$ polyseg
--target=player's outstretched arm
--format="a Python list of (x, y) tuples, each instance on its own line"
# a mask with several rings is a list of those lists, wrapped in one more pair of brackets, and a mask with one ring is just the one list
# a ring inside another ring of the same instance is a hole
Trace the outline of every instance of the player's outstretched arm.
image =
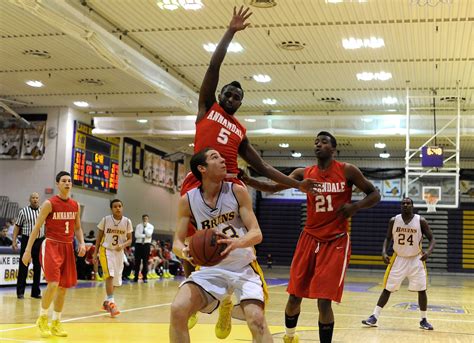
[(421, 229), (424, 236), (428, 238), (429, 242), (429, 246), (427, 250), (428, 251), (423, 252), (422, 250), (422, 255), (420, 259), (423, 261), (426, 261), (430, 255), (431, 255), (436, 243), (434, 236), (430, 228), (428, 223), (424, 217), (420, 218)]
[(31, 250), (34, 242), (38, 236), (40, 231), (41, 226), (43, 225), (47, 217), (52, 210), (52, 206), (49, 200), (46, 200), (41, 206), (41, 208), (35, 223), (35, 225), (31, 233), (24, 253), (22, 259), (24, 265), (28, 266), (31, 260)]
[(345, 168), (345, 176), (348, 181), (348, 187), (356, 186), (363, 191), (366, 195), (362, 200), (349, 204), (345, 204), (337, 211), (347, 218), (352, 216), (360, 209), (370, 208), (376, 205), (380, 200), (380, 195), (374, 186), (362, 173), (359, 168), (351, 164), (346, 163)]
[(220, 255), (226, 255), (235, 249), (240, 248), (252, 247), (262, 241), (263, 237), (257, 220), (253, 210), (250, 196), (245, 188), (236, 184), (232, 184), (234, 194), (239, 204), (239, 214), (248, 232), (244, 236), (237, 238), (229, 238), (223, 235), (221, 237), (223, 238), (218, 240), (218, 243), (227, 244), (226, 249)]
[[(247, 185), (255, 189), (265, 192), (272, 193), (287, 189), (292, 187), (286, 185), (280, 184), (273, 182), (262, 181), (252, 177), (245, 173), (239, 176), (243, 182)], [(300, 181), (304, 179), (304, 168), (297, 168), (288, 176), (294, 179)]]
[(251, 24), (245, 22), (253, 13), (249, 12), (249, 8), (244, 9), (242, 5), (238, 11), (234, 6), (233, 16), (229, 24), (229, 26), (214, 52), (200, 88), (199, 97), (199, 109), (196, 123), (200, 121), (216, 100), (215, 95), (219, 79), (219, 74), (221, 65), (225, 57), (228, 47), (236, 32), (243, 30)]
[(189, 252), (189, 248), (185, 245), (185, 241), (189, 222), (192, 215), (189, 205), (188, 199), (186, 194), (179, 199), (178, 205), (178, 215), (176, 229), (173, 242), (173, 246), (172, 250), (179, 258), (190, 260)]
[(86, 251), (84, 239), (83, 235), (83, 231), (81, 226), (80, 217), (80, 205), (81, 204), (77, 203), (78, 206), (78, 210), (75, 221), (75, 235), (79, 242), (78, 252), (78, 256), (82, 257), (83, 256), (85, 255)]
[(390, 262), (390, 258), (387, 253), (390, 244), (392, 240), (393, 235), (392, 232), (395, 219), (396, 218), (392, 217), (389, 222), (386, 237), (385, 237), (382, 249), (382, 255), (383, 261), (387, 264), (391, 263)]
[(280, 190), (288, 188), (296, 188), (306, 193), (313, 193), (315, 187), (317, 187), (317, 182), (309, 179), (305, 179), (301, 178), (300, 180), (287, 176), (276, 169), (264, 161), (255, 149), (250, 143), (246, 135), (239, 146), (239, 155), (260, 174), (272, 180), (281, 185), (288, 186), (285, 188), (278, 189)]

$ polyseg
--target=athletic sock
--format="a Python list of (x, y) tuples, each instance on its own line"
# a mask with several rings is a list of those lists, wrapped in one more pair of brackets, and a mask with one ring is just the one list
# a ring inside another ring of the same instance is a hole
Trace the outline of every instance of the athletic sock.
[(111, 295), (107, 295), (107, 296), (106, 300), (110, 302), (110, 303), (114, 303), (114, 296), (113, 294)]
[(40, 309), (40, 316), (45, 315), (47, 316), (48, 314), (48, 310), (50, 309), (43, 309), (41, 306)]
[(427, 319), (427, 313), (426, 309), (425, 311), (421, 311), (420, 309), (421, 319), (425, 319), (423, 318)]
[(299, 315), (299, 313), (293, 316), (288, 316), (285, 311), (285, 332), (288, 337), (293, 337), (295, 333), (298, 319)]
[(332, 341), (333, 330), (334, 326), (334, 321), (333, 323), (323, 324), (320, 322), (318, 322), (319, 328), (319, 332), (320, 342), (323, 343), (331, 343)]
[(374, 310), (373, 316), (374, 315), (376, 319), (378, 319), (380, 315), (383, 308), (377, 305)]
[(60, 322), (61, 316), (61, 312), (59, 312), (53, 311), (52, 321), (53, 320), (59, 320)]

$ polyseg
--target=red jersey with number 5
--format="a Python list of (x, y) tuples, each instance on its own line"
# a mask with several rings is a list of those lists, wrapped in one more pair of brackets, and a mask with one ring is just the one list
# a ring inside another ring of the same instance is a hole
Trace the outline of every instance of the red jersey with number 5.
[(198, 152), (206, 147), (210, 147), (216, 150), (225, 160), (227, 171), (229, 173), (239, 173), (237, 159), (239, 146), (243, 139), (246, 133), (245, 127), (232, 115), (227, 114), (223, 108), (216, 102), (212, 106), (202, 119), (196, 125), (196, 133), (194, 143), (194, 153)]
[(71, 198), (64, 200), (57, 195), (49, 199), (52, 206), (52, 210), (46, 219), (45, 225), (46, 229), (46, 238), (65, 243), (72, 243), (75, 229), (75, 221), (78, 214), (78, 203)]
[(344, 233), (348, 231), (348, 219), (336, 211), (345, 204), (351, 202), (352, 187), (348, 186), (344, 170), (346, 164), (333, 160), (328, 169), (324, 170), (320, 170), (317, 165), (305, 168), (304, 178), (314, 179), (321, 183), (321, 187), (320, 192), (316, 195), (307, 194), (307, 218), (304, 230), (313, 236), (319, 241), (329, 241), (335, 239), (337, 235)]

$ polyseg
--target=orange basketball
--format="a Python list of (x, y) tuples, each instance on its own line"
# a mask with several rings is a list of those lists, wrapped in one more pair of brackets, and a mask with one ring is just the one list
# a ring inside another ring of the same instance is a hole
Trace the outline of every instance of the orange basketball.
[(225, 250), (226, 246), (225, 244), (218, 244), (217, 241), (219, 237), (214, 230), (210, 229), (206, 229), (204, 230), (198, 230), (192, 237), (189, 244), (190, 255), (193, 259), (193, 264), (201, 266), (212, 266), (217, 264), (225, 258), (220, 253)]

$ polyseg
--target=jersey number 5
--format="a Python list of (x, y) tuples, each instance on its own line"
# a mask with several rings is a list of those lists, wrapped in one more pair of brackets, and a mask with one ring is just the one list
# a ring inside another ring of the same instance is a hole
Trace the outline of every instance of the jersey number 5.
[(323, 196), (325, 195), (317, 195), (315, 199), (316, 201), (315, 208), (316, 212), (329, 212), (333, 211), (332, 203), (332, 199), (331, 195)]
[(217, 142), (221, 144), (227, 144), (229, 137), (231, 133), (231, 132), (224, 128), (221, 128), (221, 130), (217, 138)]

